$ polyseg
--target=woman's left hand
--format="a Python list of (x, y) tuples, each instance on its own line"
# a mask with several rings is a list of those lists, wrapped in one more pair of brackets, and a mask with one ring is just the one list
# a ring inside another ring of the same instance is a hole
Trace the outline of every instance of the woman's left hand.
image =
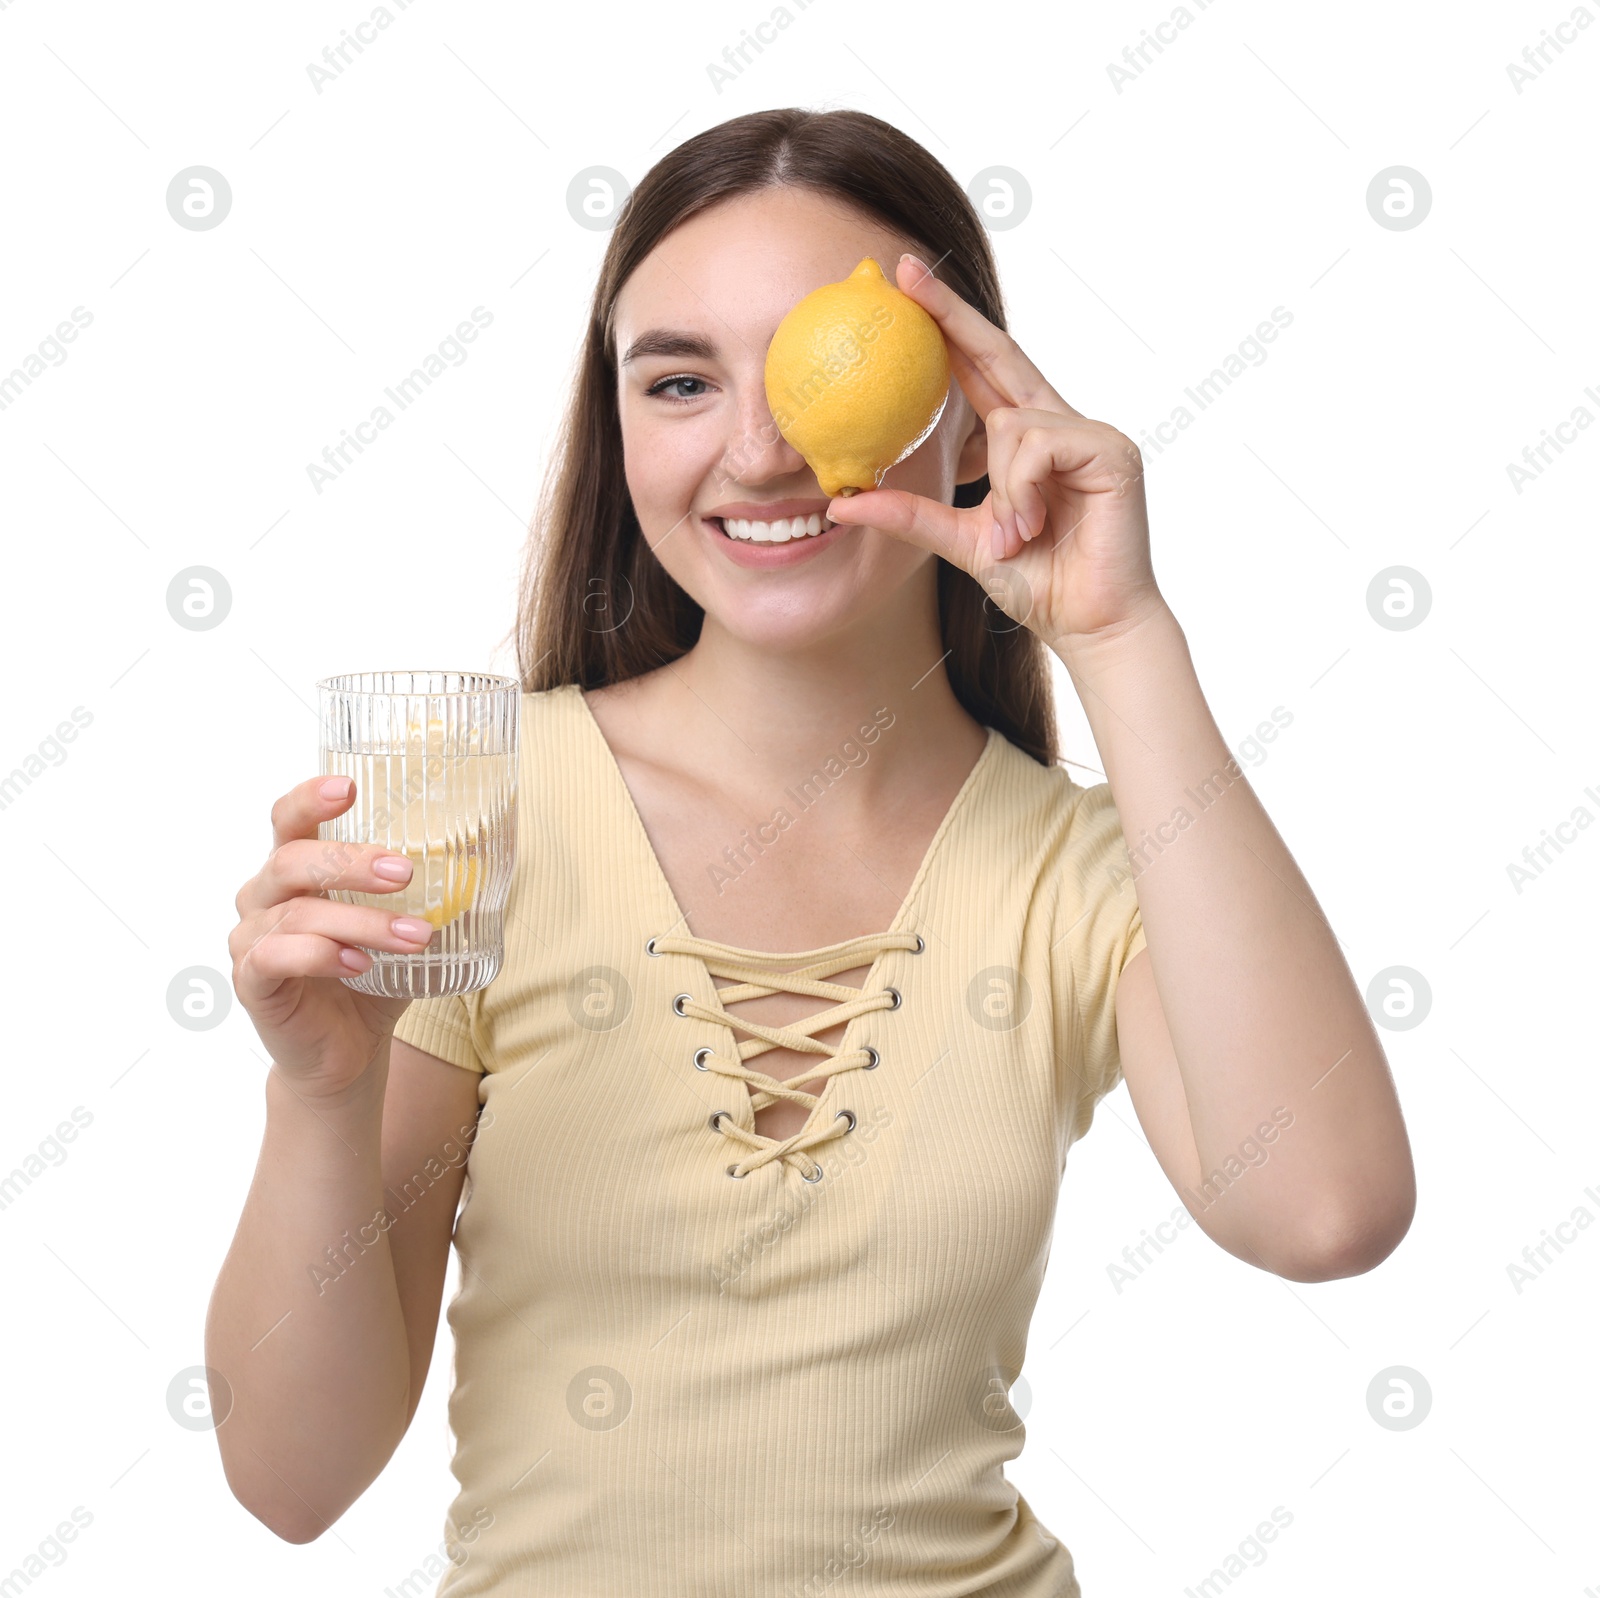
[(986, 429), (990, 492), (979, 506), (959, 509), (904, 490), (879, 488), (830, 501), (829, 519), (876, 528), (936, 553), (977, 579), (1006, 614), (1037, 632), (1058, 654), (1094, 637), (1115, 637), (1164, 604), (1152, 572), (1141, 453), (1130, 439), (1106, 423), (1087, 419), (1060, 397), (1012, 338), (935, 277), (913, 256), (904, 256), (897, 267), (898, 286), (933, 316), (945, 337), (954, 376)]

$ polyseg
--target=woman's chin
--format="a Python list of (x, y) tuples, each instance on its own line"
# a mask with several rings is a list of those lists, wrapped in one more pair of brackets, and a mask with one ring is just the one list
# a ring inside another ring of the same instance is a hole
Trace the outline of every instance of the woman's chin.
[(838, 639), (839, 635), (870, 628), (884, 609), (864, 597), (861, 592), (826, 582), (787, 584), (784, 590), (763, 594), (718, 592), (699, 602), (718, 629), (752, 649), (775, 653), (798, 653)]
[(716, 623), (724, 633), (753, 650), (775, 655), (799, 654), (837, 642), (840, 635), (868, 625), (868, 618), (845, 614), (792, 616), (753, 615), (746, 611), (716, 614)]
[(724, 634), (751, 649), (792, 654), (871, 630), (880, 630), (907, 600), (906, 587), (933, 558), (925, 552), (863, 526), (841, 525), (805, 545), (758, 548), (754, 555), (732, 547), (720, 529), (696, 517), (703, 545), (694, 552), (666, 541), (661, 548), (670, 574)]

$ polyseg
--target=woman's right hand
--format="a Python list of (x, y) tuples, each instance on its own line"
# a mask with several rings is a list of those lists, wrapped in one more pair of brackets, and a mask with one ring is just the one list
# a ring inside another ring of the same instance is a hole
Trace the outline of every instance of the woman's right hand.
[[(229, 936), (234, 991), (252, 1020), (276, 1068), (303, 1090), (318, 1095), (337, 1094), (361, 1076), (387, 1041), (410, 1000), (361, 994), (339, 980), (368, 969), (372, 962), (357, 946), (401, 953), (420, 953), (435, 932), (427, 921), (411, 921), (409, 932), (396, 931), (394, 911), (321, 898), (325, 889), (384, 894), (405, 887), (412, 863), (377, 844), (342, 843), (318, 838), (319, 824), (344, 812), (355, 797), (354, 780), (316, 777), (301, 783), (276, 800), (271, 815), (275, 844), (261, 870), (240, 889), (235, 901), (240, 920)], [(376, 862), (399, 859), (407, 870), (398, 882), (375, 872)], [(344, 797), (327, 798), (321, 786), (344, 781)]]

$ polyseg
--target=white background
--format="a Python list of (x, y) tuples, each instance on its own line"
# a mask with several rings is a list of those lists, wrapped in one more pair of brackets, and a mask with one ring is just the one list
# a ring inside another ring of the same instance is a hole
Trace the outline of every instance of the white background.
[[(516, 566), (606, 238), (568, 215), (567, 184), (586, 167), (613, 166), (634, 183), (675, 143), (733, 114), (785, 104), (869, 109), (921, 140), (962, 182), (996, 164), (1026, 176), (1032, 210), (994, 238), (1014, 336), (1075, 406), (1140, 440), (1278, 305), (1293, 324), (1169, 449), (1145, 448), (1156, 570), (1231, 746), (1282, 706), (1293, 720), (1248, 774), (1334, 923), (1361, 988), (1391, 965), (1421, 973), (1432, 995), (1422, 1023), (1384, 1034), (1417, 1158), (1420, 1208), (1402, 1247), (1368, 1276), (1307, 1286), (1260, 1273), (1188, 1229), (1118, 1292), (1106, 1267), (1178, 1208), (1120, 1088), (1070, 1158), (1049, 1274), (1015, 1398), (1029, 1436), (1009, 1475), (1075, 1555), (1087, 1598), (1187, 1592), (1281, 1506), (1293, 1520), (1237, 1582), (1259, 1598), (1377, 1591), (1572, 1595), (1597, 1587), (1594, 1318), (1600, 1237), (1588, 1226), (1519, 1293), (1506, 1267), (1577, 1211), (1600, 1216), (1589, 984), (1599, 839), (1584, 831), (1519, 894), (1506, 867), (1580, 806), (1600, 815), (1591, 661), (1599, 429), (1589, 428), (1518, 494), (1506, 467), (1582, 404), (1598, 416), (1593, 162), (1600, 28), (1588, 29), (1518, 94), (1506, 66), (1572, 12), (1566, 4), (1276, 5), (1218, 0), (1119, 94), (1106, 67), (1172, 11), (1165, 2), (938, 9), (814, 3), (720, 90), (707, 67), (771, 13), (765, 3), (576, 10), (416, 1), (320, 94), (306, 71), (366, 7), (10, 3), (0, 7), (0, 374), (19, 364), (81, 305), (93, 323), (0, 413), (6, 703), (0, 771), (20, 764), (80, 705), (93, 719), (1, 812), (12, 992), (0, 1174), (22, 1165), (78, 1106), (93, 1121), (1, 1210), (7, 1434), (0, 1578), (82, 1505), (92, 1524), (27, 1590), (383, 1594), (438, 1550), (450, 1497), (446, 1329), (415, 1424), (380, 1479), (319, 1542), (282, 1544), (232, 1500), (212, 1435), (168, 1418), (168, 1384), (203, 1360), (203, 1317), (259, 1148), (266, 1063), (240, 1006), (210, 1032), (175, 1025), (166, 990), (185, 967), (226, 968), (235, 889), (261, 864), (272, 798), (315, 770), (314, 680), (339, 669), (439, 664), (509, 670)], [(479, 304), (494, 321), (449, 372), (320, 495), (305, 468)], [(190, 632), (168, 615), (168, 583), (192, 564), (222, 572), (233, 596), (223, 624)], [(1433, 209), (1414, 229), (1380, 227), (1366, 204), (1373, 175), (1401, 164), (1427, 178)], [(233, 209), (209, 232), (174, 224), (166, 186), (193, 164), (225, 174)], [(1369, 1413), (1369, 1385), (1392, 1366), (1420, 1374), (1432, 1395), (1422, 1424), (1391, 1430)], [(1404, 631), (1373, 619), (1368, 584), (1394, 565), (1425, 577), (1432, 608)], [(1079, 780), (1098, 779), (1097, 753), (1063, 672), (1063, 727)]]

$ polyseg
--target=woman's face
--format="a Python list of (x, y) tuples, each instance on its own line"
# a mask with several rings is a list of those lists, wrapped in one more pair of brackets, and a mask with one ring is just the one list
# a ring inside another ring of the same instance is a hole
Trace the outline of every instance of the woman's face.
[[(767, 347), (783, 315), (810, 290), (846, 277), (866, 255), (876, 259), (892, 283), (899, 255), (916, 246), (838, 201), (804, 188), (785, 187), (738, 196), (701, 213), (663, 238), (635, 270), (618, 295), (615, 323), (620, 418), (627, 486), (644, 536), (668, 574), (726, 631), (757, 647), (797, 649), (857, 627), (925, 626), (935, 556), (871, 527), (841, 526), (819, 539), (793, 537), (785, 543), (739, 541), (722, 531), (721, 517), (768, 521), (825, 512), (828, 500), (802, 456), (778, 434), (765, 397), (764, 368)], [(937, 428), (908, 459), (889, 471), (882, 485), (950, 503), (955, 484), (983, 473), (982, 429), (955, 382)]]

